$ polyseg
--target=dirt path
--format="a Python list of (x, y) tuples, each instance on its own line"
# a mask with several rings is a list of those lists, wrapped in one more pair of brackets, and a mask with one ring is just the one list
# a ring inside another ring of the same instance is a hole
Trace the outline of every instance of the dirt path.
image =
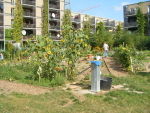
[(0, 94), (9, 94), (13, 92), (21, 93), (26, 94), (38, 95), (46, 93), (50, 91), (51, 90), (47, 88), (34, 86), (26, 84), (12, 82), (4, 80), (0, 80)]
[[(105, 66), (102, 67), (102, 73), (106, 74), (104, 73), (108, 74), (112, 74), (114, 76), (119, 77), (123, 77), (128, 75), (128, 73), (127, 72), (123, 70), (122, 66), (118, 63), (111, 57), (107, 57), (109, 58), (103, 58), (104, 64)], [(105, 64), (106, 61), (106, 66)], [(109, 71), (107, 70), (109, 69)], [(108, 72), (110, 71), (110, 73)], [(107, 68), (108, 66), (108, 69)]]

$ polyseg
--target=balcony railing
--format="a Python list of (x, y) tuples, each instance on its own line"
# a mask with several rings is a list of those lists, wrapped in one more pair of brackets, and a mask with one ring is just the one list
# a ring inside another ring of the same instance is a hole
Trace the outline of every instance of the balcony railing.
[(60, 2), (60, 0), (49, 0), (49, 2)]
[(137, 23), (135, 22), (125, 22), (125, 27), (137, 27)]
[(22, 4), (35, 5), (35, 1), (25, 0), (23, 0), (22, 3)]
[(56, 16), (54, 17), (50, 16), (50, 20), (59, 20), (60, 18), (60, 16)]
[(35, 28), (37, 26), (34, 24), (24, 24), (23, 27), (26, 28)]
[(115, 23), (113, 22), (106, 22), (104, 25), (107, 27), (115, 27)]
[(25, 16), (31, 16), (35, 17), (35, 13), (31, 12), (26, 12), (25, 10), (24, 15)]
[(60, 9), (60, 6), (59, 5), (55, 5), (51, 4), (50, 3), (49, 8), (58, 9)]
[(137, 11), (127, 11), (126, 10), (125, 15), (136, 15)]
[(80, 18), (71, 18), (71, 21), (74, 22), (80, 22)]
[(60, 30), (60, 26), (57, 25), (55, 26), (50, 25), (50, 29), (56, 30)]

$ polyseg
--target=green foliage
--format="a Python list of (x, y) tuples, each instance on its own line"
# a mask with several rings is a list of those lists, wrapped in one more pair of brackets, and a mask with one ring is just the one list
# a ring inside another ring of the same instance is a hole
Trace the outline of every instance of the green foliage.
[(14, 19), (12, 27), (12, 34), (13, 40), (15, 40), (17, 42), (21, 42), (22, 40), (22, 35), (21, 31), (22, 33), (23, 23), (23, 11), (22, 7), (21, 2), (20, 0), (16, 0), (15, 11), (14, 9), (15, 14), (14, 15)]
[(138, 8), (136, 17), (137, 17), (138, 31), (139, 34), (143, 36), (145, 31), (145, 27), (146, 25), (145, 24), (146, 22), (144, 14), (143, 15), (140, 8)]
[(116, 30), (115, 34), (113, 38), (114, 38), (114, 46), (118, 46), (119, 45), (118, 42), (121, 38), (123, 31), (121, 29), (121, 25), (118, 25), (116, 29)]
[(92, 28), (91, 19), (90, 17), (86, 15), (86, 17), (85, 15), (86, 21), (83, 21), (83, 30), (84, 34), (86, 34), (90, 39), (92, 36), (93, 31), (94, 32)]
[(65, 37), (67, 36), (71, 29), (72, 30), (73, 29), (71, 19), (71, 11), (70, 10), (66, 10), (65, 9), (63, 18), (62, 23), (62, 27), (61, 25), (62, 29), (62, 36)]
[(121, 33), (120, 38), (116, 39), (118, 38), (115, 39), (114, 37), (115, 42), (114, 43), (114, 47), (119, 47), (121, 45), (127, 45), (128, 47), (132, 47), (137, 49), (140, 50), (144, 49), (148, 49), (148, 41), (149, 37), (144, 36), (137, 33), (133, 33), (125, 31)]
[(115, 53), (114, 55), (116, 60), (120, 62), (123, 67), (129, 71), (134, 72), (144, 69), (142, 68), (143, 66), (142, 60), (144, 59), (144, 57), (141, 53), (135, 52), (137, 51), (133, 48), (131, 48), (127, 46), (123, 47), (125, 46), (121, 46), (115, 49)]
[(12, 29), (5, 29), (5, 39), (8, 40), (13, 40), (12, 33)]
[(4, 53), (4, 58), (7, 59), (12, 60), (13, 59), (15, 55), (14, 56), (15, 52), (14, 54), (15, 50), (15, 49), (13, 45), (11, 44), (13, 43), (8, 43), (10, 42), (6, 43), (5, 48), (6, 46), (6, 51)]
[(76, 76), (76, 63), (79, 58), (84, 54), (86, 53), (86, 50), (90, 49), (90, 48), (86, 42), (87, 42), (87, 36), (82, 32), (84, 31), (79, 30), (73, 31), (75, 30), (70, 30), (70, 32), (66, 35), (65, 36), (63, 40), (60, 40), (64, 43), (62, 43), (63, 47), (65, 50), (65, 54), (64, 54), (66, 59), (67, 65), (67, 76), (69, 80), (73, 80)]
[(60, 64), (64, 55), (63, 56), (63, 51), (62, 47), (59, 43), (59, 42), (54, 41), (50, 39), (47, 37), (37, 37), (37, 42), (33, 43), (29, 41), (30, 48), (29, 46), (29, 52), (31, 52), (32, 58), (30, 60), (33, 65), (35, 69), (34, 68), (35, 72), (35, 76), (34, 79), (38, 79), (40, 81), (41, 78), (45, 78), (51, 80), (55, 78), (55, 77), (58, 73), (62, 73), (63, 76), (63, 68), (61, 64)]
[(92, 41), (93, 41), (92, 44), (94, 47), (98, 47), (96, 46), (102, 47), (104, 42), (107, 42), (111, 48), (114, 42), (112, 33), (107, 31), (106, 30), (103, 23), (101, 22), (97, 24), (96, 32), (94, 37)]
[(63, 49), (64, 49), (64, 56), (66, 60), (67, 65), (66, 67), (67, 77), (69, 80), (73, 80), (76, 76), (76, 63), (79, 58), (85, 51), (83, 53), (83, 49), (88, 48), (87, 42), (88, 36), (84, 34), (84, 32), (80, 30), (73, 30), (71, 20), (71, 14), (70, 10), (65, 10), (63, 19), (62, 30), (63, 28), (62, 33), (63, 39), (61, 40)]
[(52, 79), (52, 81), (50, 83), (51, 86), (60, 86), (64, 84), (65, 84), (65, 82), (66, 80), (64, 76), (60, 75), (56, 75), (54, 79)]
[(43, 0), (44, 6), (43, 4), (42, 18), (42, 35), (44, 36), (48, 36), (49, 34), (49, 22), (48, 17), (49, 19), (48, 15), (49, 11), (48, 13), (49, 9), (49, 7), (48, 6), (49, 2), (48, 1), (50, 0)]

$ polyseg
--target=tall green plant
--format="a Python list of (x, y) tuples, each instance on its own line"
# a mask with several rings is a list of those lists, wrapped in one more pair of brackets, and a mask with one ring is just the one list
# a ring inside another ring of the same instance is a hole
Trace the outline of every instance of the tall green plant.
[(95, 39), (97, 43), (97, 46), (102, 46), (103, 42), (104, 44), (105, 38), (105, 34), (106, 30), (104, 26), (103, 22), (99, 22), (97, 25), (96, 30)]
[(83, 52), (83, 47), (85, 50), (85, 46), (87, 48), (88, 44), (87, 46), (86, 41), (87, 36), (85, 36), (83, 32), (80, 30), (73, 30), (71, 20), (71, 14), (70, 10), (65, 10), (62, 24), (62, 30), (63, 28), (62, 33), (63, 39), (61, 40), (62, 44), (62, 48), (64, 49), (64, 56), (66, 60), (66, 70), (67, 74), (66, 75), (69, 80), (73, 80), (76, 76), (77, 72), (76, 74), (76, 63), (80, 56), (81, 56), (81, 52)]
[(67, 10), (64, 11), (64, 15), (62, 21), (62, 27), (61, 25), (62, 29), (62, 34), (63, 38), (67, 36), (71, 29), (72, 30), (73, 29), (71, 19), (71, 11), (67, 9)]
[(44, 36), (48, 36), (49, 34), (49, 26), (48, 13), (49, 13), (48, 10), (48, 6), (49, 2), (48, 1), (50, 0), (43, 0), (43, 4), (44, 2), (43, 6), (42, 17), (42, 35)]
[(140, 8), (138, 8), (136, 17), (137, 17), (138, 31), (139, 34), (143, 36), (144, 34), (145, 28), (145, 24), (146, 22), (145, 17)]
[(21, 0), (16, 0), (15, 11), (14, 9), (15, 12), (14, 17), (14, 21), (12, 27), (12, 32), (13, 40), (15, 40), (17, 42), (21, 42), (22, 38), (22, 33), (21, 32), (23, 28), (23, 11), (21, 3)]
[(90, 17), (86, 15), (86, 17), (85, 15), (86, 21), (83, 21), (83, 28), (84, 34), (85, 34), (89, 37), (91, 37), (92, 27), (91, 21)]
[(116, 29), (116, 31), (114, 37), (114, 46), (119, 46), (120, 40), (123, 34), (123, 32), (121, 28), (121, 25), (119, 24)]

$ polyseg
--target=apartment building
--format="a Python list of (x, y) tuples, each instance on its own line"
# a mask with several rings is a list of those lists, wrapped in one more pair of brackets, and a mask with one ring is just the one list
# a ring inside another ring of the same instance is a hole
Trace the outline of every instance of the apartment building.
[[(24, 35), (23, 37), (23, 41), (24, 41), (34, 36), (40, 36), (42, 31), (42, 14), (43, 0), (21, 0), (21, 2), (23, 9), (23, 29), (26, 33), (25, 37)], [(48, 6), (49, 8), (48, 14), (49, 20), (49, 33), (50, 33), (52, 38), (56, 40), (58, 40), (61, 38), (60, 35), (61, 28), (63, 15), (64, 13), (65, 6), (68, 4), (69, 6), (69, 0), (49, 0)], [(0, 0), (0, 49), (5, 49), (5, 42), (9, 41), (11, 39), (7, 39), (7, 37), (5, 37), (5, 33), (6, 29), (11, 29), (13, 22), (14, 18), (15, 0)], [(76, 13), (72, 13), (72, 17), (71, 20), (73, 25), (75, 29), (79, 29), (84, 27), (83, 22), (85, 21), (89, 18), (93, 27), (93, 32), (97, 31), (96, 30), (96, 24), (99, 22), (104, 22), (104, 24), (109, 31), (113, 31), (118, 24), (122, 24), (122, 22), (117, 21), (110, 19), (102, 18), (89, 15)]]
[[(25, 40), (34, 36), (38, 36), (41, 35), (42, 29), (41, 31), (42, 25), (42, 14), (43, 0), (21, 0), (21, 2), (23, 9), (23, 30), (25, 30), (26, 34), (27, 35), (23, 36), (23, 40)], [(14, 18), (15, 0), (0, 0), (0, 49), (5, 49), (5, 42), (9, 40), (6, 38), (5, 37), (5, 30), (7, 29), (11, 29), (13, 22)], [(48, 13), (49, 19), (49, 32), (52, 36), (53, 38), (58, 39), (58, 34), (60, 34), (60, 32), (61, 20), (63, 16), (64, 8), (65, 3), (63, 2), (66, 0), (49, 0), (49, 5), (48, 3), (49, 11), (49, 15)]]
[(72, 19), (71, 17), (73, 27), (76, 29), (79, 29), (84, 27), (84, 21), (90, 21), (91, 24), (93, 29), (92, 31), (95, 32), (96, 30), (97, 23), (102, 22), (103, 22), (105, 27), (109, 32), (110, 30), (110, 32), (115, 30), (117, 25), (121, 24), (122, 26), (123, 22), (114, 20), (112, 19), (98, 17), (85, 14), (75, 13), (72, 12)]
[(138, 8), (140, 8), (143, 14), (147, 16), (148, 22), (148, 30), (147, 28), (148, 32), (148, 35), (150, 35), (150, 1), (145, 1), (147, 2), (142, 2), (133, 4), (127, 5), (124, 6), (124, 28), (131, 31), (136, 31), (137, 29), (137, 21), (136, 23), (137, 19), (136, 16)]

